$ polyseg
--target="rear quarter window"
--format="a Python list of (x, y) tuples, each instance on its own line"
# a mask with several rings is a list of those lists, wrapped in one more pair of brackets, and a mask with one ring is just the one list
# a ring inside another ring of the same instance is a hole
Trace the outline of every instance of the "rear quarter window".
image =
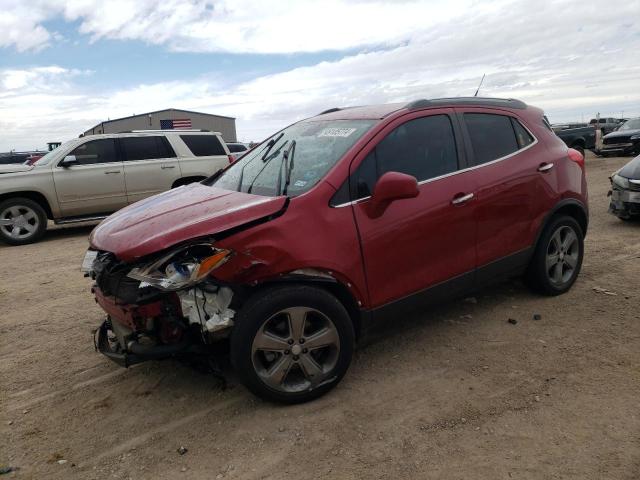
[(165, 158), (175, 158), (175, 153), (164, 136), (144, 136), (142, 137), (124, 137), (120, 139), (120, 143), (123, 153), (125, 161), (147, 160)]
[(203, 156), (210, 156), (227, 155), (220, 141), (216, 135), (180, 135), (180, 137), (191, 151), (193, 155), (198, 157)]

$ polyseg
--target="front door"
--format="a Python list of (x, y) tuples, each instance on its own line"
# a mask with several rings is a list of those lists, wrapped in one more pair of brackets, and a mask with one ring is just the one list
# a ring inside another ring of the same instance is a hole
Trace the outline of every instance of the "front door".
[(62, 213), (66, 217), (96, 215), (113, 212), (127, 205), (123, 166), (118, 156), (114, 139), (108, 138), (89, 140), (76, 148), (68, 154), (76, 157), (77, 164), (67, 167), (63, 167), (59, 165), (54, 168), (54, 181), (58, 200)]
[[(457, 121), (450, 108), (408, 115), (393, 122), (372, 141), (373, 146), (353, 161), (351, 179), (351, 198), (356, 200), (352, 206), (360, 237), (371, 305), (375, 308), (407, 305), (413, 307), (430, 300), (431, 287), (441, 286), (450, 294), (472, 286), (475, 257), (476, 224), (473, 193), (475, 189), (472, 172), (460, 171), (465, 167), (462, 143), (458, 134)], [(378, 218), (370, 218), (367, 207), (377, 179), (390, 170), (415, 176), (419, 183), (418, 197), (393, 201)]]
[(174, 183), (182, 177), (180, 162), (165, 136), (139, 136), (137, 137), (120, 137), (120, 143), (123, 156), (125, 179), (128, 203), (133, 203), (145, 198), (171, 189)]

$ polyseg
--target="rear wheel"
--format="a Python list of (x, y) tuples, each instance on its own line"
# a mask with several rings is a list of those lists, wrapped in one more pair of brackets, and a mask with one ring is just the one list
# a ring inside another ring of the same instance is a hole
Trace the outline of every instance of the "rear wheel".
[(342, 379), (350, 364), (354, 347), (354, 333), (350, 318), (343, 305), (332, 295), (323, 289), (301, 285), (272, 288), (259, 293), (248, 301), (238, 314), (231, 338), (231, 360), (243, 384), (256, 395), (268, 400), (286, 403), (301, 403), (317, 398), (330, 390)]
[(4, 201), (0, 203), (0, 239), (12, 245), (20, 245), (32, 243), (40, 239), (45, 232), (47, 223), (47, 217), (45, 212), (41, 206), (32, 200), (25, 198), (12, 198)]
[(581, 269), (584, 249), (583, 233), (581, 227), (573, 217), (565, 216), (558, 216), (553, 218), (545, 228), (540, 238), (525, 277), (528, 283), (534, 290), (546, 295), (559, 295), (569, 290), (575, 281)]

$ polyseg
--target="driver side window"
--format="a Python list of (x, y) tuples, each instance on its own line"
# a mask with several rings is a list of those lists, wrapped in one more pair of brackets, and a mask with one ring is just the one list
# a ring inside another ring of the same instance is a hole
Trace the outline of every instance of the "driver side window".
[(99, 139), (90, 141), (89, 141), (75, 148), (69, 155), (74, 155), (78, 161), (78, 165), (86, 165), (116, 162), (118, 161), (114, 139)]
[(371, 151), (351, 177), (350, 186), (351, 199), (355, 200), (371, 196), (375, 184), (378, 178), (387, 172), (394, 171), (414, 176), (419, 182), (431, 179), (456, 171), (458, 167), (458, 157), (452, 124), (448, 115), (434, 115), (408, 121), (392, 131)]

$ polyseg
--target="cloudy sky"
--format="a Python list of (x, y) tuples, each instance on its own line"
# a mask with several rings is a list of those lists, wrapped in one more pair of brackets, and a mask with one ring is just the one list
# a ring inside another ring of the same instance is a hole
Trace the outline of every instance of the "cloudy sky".
[(404, 101), (420, 98), (472, 95), (483, 73), (487, 75), (481, 95), (514, 97), (543, 108), (554, 122), (587, 120), (598, 112), (608, 115), (640, 116), (640, 1), (543, 0), (398, 0), (385, 2), (374, 0), (219, 0), (0, 0), (0, 151), (44, 147), (47, 141), (70, 139), (102, 120), (166, 108), (182, 108), (236, 117), (239, 140), (259, 140), (280, 127), (330, 107)]

